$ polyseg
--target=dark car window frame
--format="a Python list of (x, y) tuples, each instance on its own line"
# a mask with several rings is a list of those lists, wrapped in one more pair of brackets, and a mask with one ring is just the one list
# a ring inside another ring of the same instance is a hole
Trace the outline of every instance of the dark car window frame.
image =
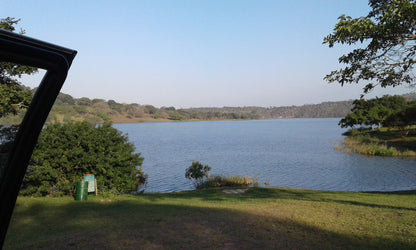
[(21, 124), (8, 158), (0, 183), (0, 248), (2, 248), (21, 184), (25, 175), (29, 161), (41, 130), (67, 76), (68, 71), (77, 52), (76, 51), (25, 36), (0, 29), (0, 61), (4, 62), (8, 62), (40, 68), (46, 70), (46, 72), (36, 92)]

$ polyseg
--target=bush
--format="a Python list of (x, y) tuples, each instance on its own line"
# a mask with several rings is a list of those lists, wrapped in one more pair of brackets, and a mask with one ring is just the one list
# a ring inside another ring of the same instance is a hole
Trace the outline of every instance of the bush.
[(83, 122), (81, 123), (70, 123), (62, 125), (56, 124), (47, 126), (42, 132), (39, 138), (38, 142), (31, 159), (22, 187), (21, 194), (25, 195), (42, 196), (50, 195), (51, 196), (70, 195), (73, 191), (74, 183), (81, 180), (85, 174), (94, 174), (96, 178), (99, 192), (125, 193), (138, 190), (137, 189), (140, 182), (136, 180), (145, 176), (136, 168), (142, 164), (143, 158), (141, 158), (139, 153), (134, 153), (135, 149), (133, 145), (128, 142), (128, 138), (119, 131), (113, 128), (108, 124), (98, 126)]
[(186, 170), (185, 177), (193, 182), (195, 188), (200, 188), (203, 183), (204, 177), (207, 178), (209, 177), (209, 172), (212, 168), (207, 165), (203, 166), (200, 162), (196, 161), (193, 161), (191, 166), (189, 166)]

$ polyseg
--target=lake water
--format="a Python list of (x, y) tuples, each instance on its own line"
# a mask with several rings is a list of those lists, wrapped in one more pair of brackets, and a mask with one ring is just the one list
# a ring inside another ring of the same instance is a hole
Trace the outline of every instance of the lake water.
[(184, 177), (185, 169), (190, 166), (193, 160), (199, 161), (212, 167), (211, 174), (230, 175), (239, 175), (257, 177), (261, 186), (266, 182), (272, 187), (285, 187), (303, 189), (338, 191), (388, 191), (416, 189), (416, 160), (408, 159), (377, 157), (370, 157), (336, 151), (334, 147), (340, 144), (343, 138), (341, 134), (345, 131), (337, 126), (339, 119), (278, 119), (276, 120), (244, 121), (175, 122), (171, 123), (153, 123), (113, 124), (114, 127), (128, 134), (129, 139), (144, 158), (143, 171), (149, 175), (149, 181), (145, 192), (174, 192), (194, 189), (191, 182)]

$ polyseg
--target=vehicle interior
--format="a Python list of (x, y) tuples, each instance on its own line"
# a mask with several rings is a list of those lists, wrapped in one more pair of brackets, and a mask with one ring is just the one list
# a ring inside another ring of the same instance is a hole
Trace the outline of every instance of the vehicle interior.
[[(46, 119), (64, 83), (73, 60), (77, 53), (77, 51), (59, 46), (22, 35), (0, 29), (0, 62), (4, 62), (33, 67), (47, 70), (36, 91), (20, 125), (17, 133), (12, 143), (9, 151), (3, 155), (4, 159), (0, 165), (0, 195), (1, 199), (0, 212), (0, 249), (3, 245), (13, 211), (19, 191), (21, 185), (27, 169), (28, 164), (39, 135), (44, 125)], [(0, 143), (4, 143), (1, 138)]]

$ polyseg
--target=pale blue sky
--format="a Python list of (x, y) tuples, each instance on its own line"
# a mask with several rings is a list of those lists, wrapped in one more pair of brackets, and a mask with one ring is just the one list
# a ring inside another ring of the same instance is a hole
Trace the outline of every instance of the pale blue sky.
[[(322, 44), (323, 37), (331, 32), (339, 15), (346, 14), (355, 17), (366, 15), (369, 9), (367, 0), (325, 0), (245, 1), (241, 0), (137, 1), (102, 1), (0, 0), (0, 18), (9, 16), (22, 19), (20, 25), (33, 37), (77, 50), (77, 54), (62, 92), (78, 97), (99, 98), (127, 103), (151, 104), (156, 106), (195, 107), (250, 106), (275, 106), (298, 105), (359, 98), (364, 84), (341, 87), (337, 84), (328, 84), (323, 79), (324, 75), (340, 67), (337, 62), (338, 57), (351, 48), (339, 46), (331, 49)], [(405, 87), (375, 92), (371, 95), (395, 94), (413, 91)]]

